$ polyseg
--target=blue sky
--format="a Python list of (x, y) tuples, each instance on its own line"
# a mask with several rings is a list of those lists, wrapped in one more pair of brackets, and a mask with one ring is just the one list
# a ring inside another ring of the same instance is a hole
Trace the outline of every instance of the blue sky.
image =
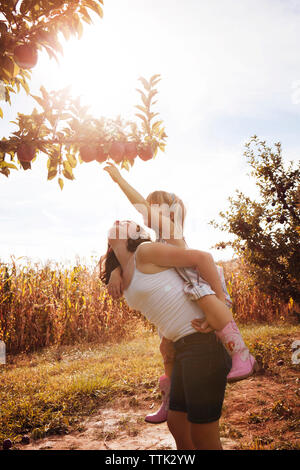
[[(300, 1), (292, 0), (187, 0), (183, 3), (169, 0), (111, 0), (105, 2), (103, 20), (95, 19), (94, 25), (86, 26), (81, 40), (72, 39), (65, 44), (64, 53), (59, 65), (42, 53), (32, 75), (32, 92), (37, 94), (41, 84), (51, 91), (71, 84), (74, 97), (80, 95), (83, 103), (90, 104), (94, 116), (121, 116), (132, 118), (139, 98), (135, 88), (139, 85), (137, 77), (161, 73), (157, 108), (165, 123), (168, 136), (166, 152), (158, 154), (154, 161), (146, 162), (138, 161), (130, 172), (123, 171), (124, 175), (144, 196), (157, 188), (177, 193), (187, 205), (186, 238), (191, 247), (213, 252), (216, 260), (230, 258), (233, 253), (210, 250), (212, 245), (225, 237), (207, 223), (228, 207), (227, 199), (237, 188), (253, 197), (257, 196), (255, 185), (247, 174), (249, 170), (243, 157), (244, 143), (255, 133), (270, 145), (281, 140), (286, 161), (299, 159), (300, 100), (298, 92), (300, 76), (299, 48), (300, 38)], [(66, 181), (62, 193), (56, 181), (46, 182), (46, 156), (33, 163), (33, 170), (13, 172), (8, 180), (2, 176), (0, 186), (0, 258), (6, 260), (12, 255), (44, 260), (73, 261), (78, 256), (90, 262), (92, 256), (96, 258), (105, 250), (107, 230), (115, 218), (141, 220), (116, 186), (95, 162), (75, 168), (75, 182)], [(16, 117), (17, 112), (31, 112), (34, 104), (30, 97), (20, 94), (12, 99), (12, 108), (2, 103), (5, 115), (0, 123), (1, 135), (8, 137), (14, 126), (8, 122)]]

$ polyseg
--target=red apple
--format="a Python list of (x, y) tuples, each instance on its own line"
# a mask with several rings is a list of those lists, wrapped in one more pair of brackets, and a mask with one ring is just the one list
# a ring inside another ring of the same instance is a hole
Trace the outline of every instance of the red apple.
[(139, 152), (139, 156), (143, 161), (147, 161), (153, 158), (153, 153), (152, 146), (149, 144), (148, 144), (142, 148)]
[(35, 149), (32, 144), (25, 142), (21, 142), (23, 143), (20, 143), (17, 149), (17, 155), (20, 162), (31, 162), (33, 159), (35, 155)]
[(127, 142), (125, 145), (125, 158), (132, 160), (136, 158), (138, 153), (137, 148), (137, 144), (134, 142)]
[(120, 163), (123, 159), (124, 158), (125, 146), (123, 143), (118, 142), (114, 142), (111, 146), (109, 152), (110, 157), (116, 162), (114, 163)]
[(97, 152), (96, 156), (96, 160), (101, 163), (105, 161), (106, 161), (107, 157), (107, 156), (104, 152), (104, 151), (103, 147), (99, 145), (97, 148), (96, 152)]
[(85, 162), (90, 162), (94, 160), (96, 160), (97, 153), (97, 149), (94, 147), (90, 145), (86, 144), (87, 145), (82, 145), (79, 150), (80, 150), (80, 155), (81, 159)]
[(32, 44), (25, 44), (17, 46), (16, 46), (14, 50), (14, 59), (18, 66), (19, 66), (24, 69), (29, 69), (33, 68), (36, 64), (38, 59), (38, 52), (36, 46)]

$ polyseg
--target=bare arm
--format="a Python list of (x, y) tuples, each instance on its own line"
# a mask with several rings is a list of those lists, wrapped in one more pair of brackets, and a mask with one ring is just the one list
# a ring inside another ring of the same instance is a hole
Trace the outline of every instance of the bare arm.
[(130, 185), (121, 175), (119, 171), (112, 163), (108, 163), (104, 169), (118, 185), (127, 198), (137, 211), (140, 212), (143, 217), (144, 223), (150, 228), (156, 231), (159, 227), (160, 234), (163, 226), (167, 228), (169, 227), (169, 231), (170, 237), (165, 238), (167, 242), (178, 246), (184, 246), (183, 240), (175, 239), (174, 236), (174, 224), (169, 217), (165, 217), (159, 210), (159, 209), (150, 205), (141, 194)]
[(219, 299), (225, 302), (225, 298), (220, 278), (215, 264), (213, 258), (209, 253), (197, 250), (187, 249), (177, 247), (160, 243), (144, 243), (138, 249), (137, 254), (139, 261), (143, 264), (150, 264), (165, 267), (191, 267), (198, 270), (202, 278), (206, 280), (214, 291)]
[(118, 185), (130, 202), (143, 216), (147, 221), (147, 216), (150, 211), (150, 206), (149, 204), (140, 193), (133, 188), (121, 175), (119, 171), (112, 163), (108, 163), (104, 170), (109, 174), (113, 181), (117, 183)]
[(119, 298), (122, 296), (123, 292), (123, 283), (122, 270), (120, 266), (117, 266), (111, 273), (109, 281), (107, 288), (109, 294), (115, 299)]

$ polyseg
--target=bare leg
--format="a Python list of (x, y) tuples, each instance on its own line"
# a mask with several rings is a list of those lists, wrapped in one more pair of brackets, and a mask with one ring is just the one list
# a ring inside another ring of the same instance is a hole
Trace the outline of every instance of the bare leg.
[(197, 300), (197, 303), (204, 313), (209, 324), (213, 329), (218, 330), (222, 330), (229, 322), (233, 320), (233, 317), (230, 309), (221, 301), (214, 295), (207, 295)]
[(191, 431), (191, 423), (187, 419), (187, 413), (183, 412), (169, 410), (167, 424), (168, 422), (168, 427), (176, 442), (177, 450), (197, 450), (192, 440)]
[(165, 375), (166, 375), (170, 378), (171, 378), (173, 367), (173, 362), (164, 362), (164, 367)]
[(219, 421), (214, 421), (216, 422), (202, 424), (190, 423), (191, 429), (191, 437), (194, 445), (197, 450), (222, 450), (222, 447), (220, 439), (219, 428)]

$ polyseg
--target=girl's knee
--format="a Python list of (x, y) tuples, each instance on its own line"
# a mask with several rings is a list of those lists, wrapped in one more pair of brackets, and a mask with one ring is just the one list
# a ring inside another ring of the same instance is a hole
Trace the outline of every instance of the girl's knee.
[(191, 437), (194, 445), (197, 450), (222, 450), (222, 447), (220, 439), (219, 430), (219, 421), (215, 421), (217, 422), (199, 424), (191, 423)]
[(167, 421), (168, 427), (176, 443), (177, 450), (197, 450), (192, 440), (190, 430), (189, 423), (185, 420), (178, 420), (177, 417), (167, 415), (169, 416)]
[(186, 413), (169, 410), (168, 413), (167, 424), (169, 429), (173, 436), (178, 436), (186, 434), (187, 426), (188, 428), (188, 423), (186, 417)]

